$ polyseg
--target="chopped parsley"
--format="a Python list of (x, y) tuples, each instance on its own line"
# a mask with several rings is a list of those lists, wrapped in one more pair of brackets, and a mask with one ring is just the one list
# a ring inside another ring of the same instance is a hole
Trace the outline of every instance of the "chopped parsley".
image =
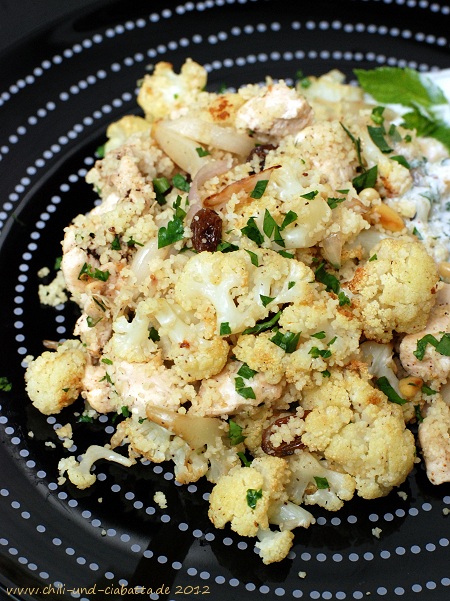
[(229, 325), (229, 322), (222, 322), (220, 325), (220, 327), (219, 332), (220, 336), (225, 336), (231, 334), (231, 329)]
[(256, 218), (253, 216), (248, 219), (247, 224), (241, 231), (244, 235), (253, 241), (259, 246), (264, 242), (264, 237), (255, 222)]
[(275, 298), (276, 297), (269, 297), (264, 295), (260, 295), (260, 298), (263, 305), (265, 307), (272, 302)]
[(280, 233), (280, 228), (270, 213), (266, 208), (265, 210), (263, 225), (263, 230), (265, 234), (269, 239), (273, 236), (273, 240), (281, 247), (285, 247), (285, 243)]
[(105, 144), (98, 146), (95, 152), (98, 158), (103, 159), (105, 155)]
[(56, 271), (60, 270), (61, 266), (62, 256), (60, 256), (56, 258), (54, 264), (54, 270)]
[(3, 376), (1, 376), (0, 379), (0, 390), (7, 392), (11, 391), (12, 387), (12, 383), (9, 381), (7, 377)]
[(100, 317), (96, 319), (90, 316), (87, 316), (86, 318), (86, 322), (89, 328), (92, 328), (96, 326), (103, 318), (104, 317)]
[(262, 489), (248, 489), (246, 494), (247, 504), (251, 509), (255, 509), (256, 507), (257, 502), (261, 497), (262, 499)]
[(339, 306), (350, 305), (351, 303), (351, 301), (349, 297), (345, 295), (345, 293), (341, 291), (341, 292), (338, 293)]
[(102, 357), (101, 362), (108, 365), (113, 365), (112, 359), (111, 361), (109, 358), (103, 358)]
[(404, 156), (400, 155), (395, 155), (388, 158), (397, 162), (404, 167), (408, 169), (412, 168)]
[(110, 375), (106, 371), (105, 376), (104, 376), (98, 381), (100, 382), (105, 381), (109, 383), (110, 385), (114, 386), (114, 382), (112, 380)]
[(294, 254), (288, 252), (284, 250), (279, 250), (278, 253), (279, 254), (285, 258), (291, 259), (294, 258)]
[(423, 237), (420, 232), (416, 227), (414, 227), (412, 232), (419, 240), (423, 240)]
[(144, 245), (144, 244), (134, 240), (132, 236), (127, 242), (127, 246), (130, 247), (140, 246), (143, 247)]
[(424, 394), (428, 395), (432, 395), (437, 393), (437, 391), (432, 389), (426, 385), (424, 383), (421, 388), (421, 390)]
[(85, 280), (89, 277), (103, 281), (107, 281), (110, 275), (110, 273), (108, 270), (104, 271), (94, 268), (88, 263), (84, 263), (80, 271), (78, 276), (78, 280)]
[(359, 175), (352, 179), (352, 183), (358, 193), (367, 188), (373, 188), (376, 183), (378, 173), (378, 169), (377, 165), (375, 165), (369, 169), (364, 171)]
[(433, 346), (439, 354), (446, 356), (450, 356), (450, 333), (444, 333), (439, 341), (432, 335), (428, 334), (422, 338), (417, 341), (416, 349), (413, 353), (419, 361), (423, 360), (425, 353), (427, 345), (429, 344)]
[(255, 326), (247, 328), (242, 332), (243, 335), (252, 334), (258, 334), (262, 332), (273, 328), (281, 317), (281, 312), (280, 310), (269, 319), (258, 323)]
[(390, 383), (386, 376), (381, 376), (383, 377), (377, 378), (375, 382), (377, 387), (387, 396), (388, 400), (392, 402), (400, 405), (404, 405), (407, 401), (400, 396), (395, 390)]
[(184, 235), (184, 226), (183, 221), (186, 213), (180, 206), (181, 198), (179, 195), (173, 205), (175, 212), (173, 219), (167, 223), (166, 227), (161, 227), (158, 232), (158, 248), (162, 248), (183, 239)]
[(244, 452), (241, 451), (237, 453), (237, 454), (241, 461), (245, 468), (246, 467), (250, 467), (251, 465), (251, 461), (247, 459), (247, 458)]
[(323, 377), (330, 377), (331, 375), (330, 371), (329, 370), (325, 370), (321, 372)]
[(162, 206), (166, 204), (166, 200), (165, 195), (170, 191), (171, 187), (170, 183), (166, 177), (160, 177), (152, 179), (153, 187), (155, 192), (157, 203)]
[(383, 125), (384, 121), (383, 112), (384, 114), (385, 107), (383, 106), (378, 106), (374, 107), (371, 113), (371, 118), (374, 123), (379, 126)]
[(375, 127), (369, 125), (367, 128), (370, 136), (372, 140), (382, 153), (387, 154), (394, 150), (388, 144), (385, 138), (385, 132), (384, 127), (380, 126)]
[(160, 337), (158, 331), (153, 326), (149, 328), (148, 338), (154, 342), (158, 342), (160, 339)]
[[(227, 241), (221, 241), (217, 247), (216, 251), (224, 253), (231, 252), (238, 250), (239, 250), (239, 247)], [(252, 251), (246, 251), (250, 253)]]
[(311, 338), (312, 337), (319, 339), (323, 339), (327, 336), (326, 335), (324, 331), (321, 331), (313, 334), (311, 334)]
[(332, 209), (334, 209), (341, 203), (345, 200), (345, 198), (341, 198), (329, 197), (327, 200), (327, 202), (328, 206)]
[(282, 223), (280, 227), (280, 230), (284, 230), (287, 226), (294, 222), (298, 217), (298, 216), (294, 211), (290, 210), (286, 213)]
[(260, 199), (263, 195), (266, 189), (269, 180), (259, 180), (250, 194), (250, 197), (254, 199)]
[(290, 281), (289, 283), (288, 281), (288, 290), (292, 288), (294, 285), (295, 287), (295, 283), (294, 281)]
[(279, 331), (269, 340), (278, 346), (288, 354), (293, 353), (297, 348), (298, 342), (300, 338), (300, 332), (296, 333), (292, 332), (283, 333)]
[(252, 369), (245, 363), (243, 363), (237, 373), (237, 375), (242, 377), (246, 379), (249, 379), (256, 375), (257, 371)]
[(93, 423), (93, 417), (85, 413), (84, 413), (80, 415), (77, 421), (83, 423)]
[(116, 234), (111, 244), (111, 249), (114, 250), (121, 250), (120, 237), (117, 235)]
[(329, 358), (332, 354), (332, 352), (328, 349), (319, 349), (319, 348), (315, 346), (310, 349), (309, 354), (314, 358), (318, 358), (320, 357), (325, 358)]
[(320, 490), (329, 489), (330, 487), (328, 480), (324, 477), (318, 477), (314, 476), (314, 479), (316, 483), (317, 488)]
[(371, 262), (377, 260), (377, 255), (376, 253), (369, 258), (369, 262)]
[(199, 157), (204, 157), (210, 155), (210, 152), (207, 150), (201, 147), (196, 147), (196, 151)]
[(242, 427), (237, 424), (237, 423), (230, 419), (229, 422), (229, 434), (230, 443), (231, 445), (235, 445), (239, 444), (245, 440), (245, 436), (242, 435)]
[(176, 174), (172, 179), (172, 183), (174, 187), (180, 190), (185, 192), (189, 192), (190, 188), (190, 184), (187, 182), (186, 177), (181, 174)]
[(259, 259), (257, 254), (249, 250), (245, 249), (246, 251), (249, 255), (251, 259), (251, 263), (255, 266), (258, 267), (259, 265)]
[(237, 393), (241, 396), (246, 399), (256, 399), (256, 396), (254, 390), (250, 386), (246, 386), (244, 382), (244, 378), (240, 377), (235, 377), (235, 389)]
[(414, 406), (415, 416), (416, 418), (418, 423), (422, 423), (424, 418), (423, 418), (420, 405), (416, 405)]
[(340, 289), (340, 284), (338, 278), (331, 274), (325, 270), (325, 264), (321, 263), (315, 271), (315, 277), (317, 281), (325, 285), (328, 292), (332, 291), (337, 295)]
[(308, 200), (313, 200), (318, 194), (318, 190), (316, 190), (300, 195), (300, 197), (305, 199)]

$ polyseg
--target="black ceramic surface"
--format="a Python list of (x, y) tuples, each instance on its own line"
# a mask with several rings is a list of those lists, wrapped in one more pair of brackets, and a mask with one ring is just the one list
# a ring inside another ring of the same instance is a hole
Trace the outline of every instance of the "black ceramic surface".
[[(229, 530), (214, 530), (207, 517), (207, 482), (185, 487), (174, 485), (170, 466), (139, 465), (129, 470), (106, 462), (97, 464), (97, 484), (83, 492), (68, 484), (57, 486), (59, 456), (68, 454), (53, 431), (58, 425), (73, 423), (75, 447), (69, 452), (81, 454), (91, 442), (107, 441), (113, 428), (106, 416), (92, 425), (76, 423), (72, 408), (48, 419), (32, 408), (23, 389), (24, 356), (42, 353), (42, 340), (69, 337), (78, 312), (70, 303), (57, 309), (39, 306), (37, 271), (59, 257), (62, 229), (76, 213), (89, 210), (96, 197), (84, 180), (108, 123), (136, 109), (135, 84), (149, 66), (160, 60), (172, 62), (177, 70), (188, 56), (208, 67), (210, 89), (261, 81), (267, 75), (292, 81), (298, 68), (306, 74), (320, 74), (337, 67), (352, 78), (352, 68), (385, 65), (408, 66), (422, 70), (450, 67), (450, 5), (416, 0), (316, 0), (308, 3), (279, 0), (207, 0), (203, 2), (153, 2), (136, 0), (93, 3), (0, 55), (0, 191), (0, 331), (1, 351), (0, 376), (8, 376), (14, 387), (0, 396), (0, 579), (4, 596), (11, 586), (17, 599), (157, 599), (175, 601), (209, 596), (210, 600), (345, 599), (444, 601), (450, 596), (450, 520), (442, 511), (450, 506), (450, 485), (433, 487), (419, 464), (400, 490), (407, 493), (369, 502), (356, 499), (335, 515), (313, 507), (318, 523), (308, 530), (298, 530), (290, 557), (280, 564), (264, 566), (253, 550), (253, 541), (239, 537)], [(155, 490), (165, 491), (169, 507), (162, 511), (152, 500)], [(372, 532), (375, 528), (382, 530), (378, 539)]]

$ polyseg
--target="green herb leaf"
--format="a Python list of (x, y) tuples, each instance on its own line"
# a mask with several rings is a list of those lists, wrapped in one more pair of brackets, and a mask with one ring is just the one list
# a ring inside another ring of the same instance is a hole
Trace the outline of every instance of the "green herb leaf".
[(248, 506), (252, 509), (256, 508), (257, 501), (261, 498), (262, 498), (262, 489), (257, 490), (255, 489), (248, 489), (246, 495), (247, 502)]
[(86, 423), (93, 423), (93, 417), (88, 415), (88, 414), (83, 413), (78, 417), (77, 422)]
[(256, 184), (253, 190), (250, 194), (250, 197), (256, 199), (260, 199), (263, 195), (266, 189), (269, 180), (259, 180)]
[(220, 336), (225, 336), (231, 334), (231, 329), (229, 325), (229, 322), (223, 322), (220, 324), (220, 328), (219, 332)]
[(323, 377), (330, 377), (331, 375), (330, 371), (329, 370), (325, 370), (321, 372)]
[(265, 307), (273, 301), (275, 297), (270, 297), (262, 295), (260, 295), (260, 298), (263, 305)]
[(258, 267), (259, 265), (259, 259), (257, 254), (249, 250), (245, 249), (246, 251), (249, 255), (251, 259), (251, 263), (255, 266)]
[(300, 195), (300, 197), (305, 199), (308, 200), (313, 200), (318, 194), (318, 190), (316, 190)]
[(311, 337), (313, 337), (317, 339), (323, 339), (327, 336), (326, 335), (324, 331), (321, 331), (313, 334), (311, 334)]
[(199, 157), (202, 157), (210, 155), (210, 152), (207, 150), (201, 147), (197, 147), (196, 150), (197, 153)]
[(384, 123), (384, 119), (383, 115), (385, 108), (384, 106), (378, 106), (374, 107), (371, 113), (371, 118), (373, 122), (377, 125), (381, 125)]
[(115, 235), (115, 236), (111, 244), (111, 249), (120, 251), (121, 249), (120, 239), (118, 235)]
[(371, 188), (375, 186), (377, 178), (378, 172), (378, 168), (376, 164), (373, 167), (357, 176), (353, 178), (352, 183), (354, 187), (358, 193), (367, 188)]
[(414, 106), (419, 105), (425, 107), (429, 107), (433, 105), (446, 104), (447, 100), (442, 90), (427, 77), (410, 68), (388, 67), (381, 67), (373, 70), (369, 70), (355, 69), (354, 72), (362, 89), (373, 96), (378, 102), (389, 103), (395, 103), (407, 106)]
[(160, 337), (158, 331), (153, 326), (149, 328), (148, 338), (154, 342), (158, 342), (160, 339)]
[(329, 489), (330, 487), (327, 478), (323, 477), (318, 477), (314, 476), (314, 479), (319, 490)]
[(144, 245), (144, 244), (134, 240), (132, 236), (127, 242), (127, 246), (129, 247), (133, 247), (138, 246), (143, 247)]
[(341, 291), (341, 292), (338, 293), (339, 306), (350, 305), (351, 303), (351, 301), (349, 297), (345, 295), (345, 293)]
[(288, 290), (295, 286), (295, 281), (291, 281), (289, 282), (288, 283)]
[(398, 395), (398, 394), (392, 386), (386, 376), (381, 377), (376, 379), (375, 383), (378, 388), (387, 396), (388, 400), (392, 402), (400, 405), (404, 405), (407, 401)]
[(243, 377), (241, 378), (249, 379), (253, 377), (257, 374), (257, 371), (252, 369), (245, 363), (243, 363), (237, 373), (237, 375)]
[(172, 182), (173, 186), (180, 190), (185, 192), (189, 192), (190, 188), (190, 184), (187, 182), (186, 177), (181, 174), (177, 174), (172, 178)]
[(450, 333), (444, 333), (439, 341), (432, 335), (428, 334), (422, 338), (417, 341), (416, 349), (413, 353), (421, 362), (425, 354), (426, 348), (428, 344), (432, 345), (436, 350), (439, 353), (446, 356), (450, 356)]
[(369, 262), (371, 262), (377, 260), (377, 255), (376, 253), (369, 258)]
[(338, 278), (333, 275), (329, 273), (325, 270), (324, 263), (321, 263), (315, 271), (315, 277), (318, 282), (322, 283), (326, 286), (326, 290), (334, 292), (336, 294), (338, 294), (340, 289), (340, 284)]
[(270, 339), (268, 339), (289, 354), (294, 352), (297, 348), (297, 345), (300, 338), (300, 332), (296, 333), (292, 332), (281, 333), (283, 332), (279, 331)]
[(273, 240), (280, 246), (284, 247), (285, 243), (280, 233), (280, 228), (270, 213), (266, 208), (265, 211), (263, 225), (263, 230), (265, 234), (270, 239), (273, 233)]
[(61, 266), (62, 256), (60, 256), (55, 259), (54, 268), (55, 272), (56, 271), (60, 270)]
[(267, 320), (257, 323), (255, 326), (247, 328), (242, 332), (243, 335), (254, 334), (258, 334), (262, 332), (273, 328), (280, 318), (282, 312), (278, 311), (273, 317)]
[(338, 198), (330, 197), (327, 199), (327, 203), (328, 205), (331, 209), (335, 209), (338, 205), (344, 201), (345, 201), (345, 198)]
[(241, 451), (237, 453), (237, 454), (241, 461), (245, 468), (246, 467), (250, 467), (251, 465), (251, 461), (248, 460), (244, 452)]
[(421, 390), (424, 394), (428, 395), (432, 395), (437, 393), (437, 391), (432, 389), (426, 385), (424, 383), (421, 388)]
[(418, 423), (422, 423), (424, 418), (423, 418), (420, 405), (416, 405), (414, 406), (415, 416), (416, 418)]
[(367, 128), (370, 136), (375, 145), (378, 147), (381, 152), (386, 154), (392, 152), (393, 150), (387, 143), (385, 137), (385, 129), (381, 126), (375, 127), (369, 125)]
[(101, 362), (108, 365), (113, 365), (112, 359), (111, 361), (109, 358), (103, 358), (102, 357)]
[(264, 242), (264, 237), (258, 228), (255, 222), (255, 217), (250, 217), (247, 222), (247, 225), (240, 230), (244, 235), (253, 241), (259, 246)]
[(414, 227), (412, 232), (419, 240), (423, 240), (423, 237), (420, 232), (416, 227)]
[(98, 146), (95, 152), (98, 158), (103, 159), (105, 155), (105, 144)]
[(7, 392), (11, 391), (12, 387), (12, 383), (9, 381), (7, 377), (3, 376), (1, 376), (0, 379), (0, 390)]
[(107, 281), (110, 275), (110, 271), (102, 271), (96, 268), (93, 268), (89, 263), (84, 263), (80, 271), (78, 276), (78, 280), (85, 280), (89, 277), (103, 281)]
[(282, 230), (295, 221), (298, 217), (297, 213), (293, 211), (289, 210), (286, 214), (280, 227), (280, 230)]
[(126, 406), (122, 406), (119, 413), (126, 418), (131, 416), (131, 413), (128, 407)]
[(245, 385), (242, 377), (236, 377), (235, 380), (235, 389), (237, 393), (241, 396), (246, 399), (256, 399), (256, 396), (254, 390), (250, 387)]
[(403, 155), (395, 155), (395, 156), (388, 157), (391, 159), (389, 160), (393, 160), (397, 162), (404, 167), (408, 169), (412, 168), (410, 166), (410, 165)]
[(229, 434), (230, 443), (231, 445), (235, 445), (239, 444), (245, 440), (245, 436), (242, 435), (242, 427), (237, 424), (237, 423), (230, 419), (229, 422)]
[(100, 317), (96, 319), (95, 319), (90, 316), (87, 316), (86, 318), (86, 322), (89, 328), (93, 328), (104, 318)]
[(388, 134), (393, 142), (395, 143), (399, 143), (403, 140), (396, 126), (392, 122), (389, 129)]
[(278, 253), (279, 254), (285, 258), (291, 259), (294, 258), (294, 254), (288, 252), (284, 250), (279, 250)]
[(308, 354), (309, 354), (314, 358), (322, 357), (323, 358), (329, 358), (332, 354), (332, 352), (328, 349), (320, 349), (317, 347), (312, 347), (309, 352)]
[[(231, 252), (238, 250), (240, 250), (238, 246), (226, 241), (223, 241), (218, 244), (216, 251), (224, 253)], [(246, 251), (249, 252), (251, 251)]]

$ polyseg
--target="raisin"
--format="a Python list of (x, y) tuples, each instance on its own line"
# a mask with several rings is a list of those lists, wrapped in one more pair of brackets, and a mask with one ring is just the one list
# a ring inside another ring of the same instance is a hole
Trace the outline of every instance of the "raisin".
[(292, 415), (286, 415), (277, 419), (268, 427), (263, 431), (261, 447), (264, 452), (268, 455), (279, 457), (284, 457), (293, 454), (296, 449), (306, 448), (300, 437), (296, 437), (290, 443), (284, 442), (275, 448), (269, 439), (272, 434), (272, 427), (287, 423), (291, 419)]
[(190, 225), (193, 235), (192, 240), (193, 248), (199, 252), (206, 251), (212, 252), (216, 251), (217, 247), (221, 240), (222, 236), (222, 219), (216, 212), (208, 208), (201, 208), (194, 216)]
[(270, 150), (275, 150), (276, 146), (269, 144), (263, 144), (253, 148), (247, 158), (245, 162), (251, 162), (255, 155), (259, 158), (260, 169), (264, 169), (265, 161), (267, 155)]

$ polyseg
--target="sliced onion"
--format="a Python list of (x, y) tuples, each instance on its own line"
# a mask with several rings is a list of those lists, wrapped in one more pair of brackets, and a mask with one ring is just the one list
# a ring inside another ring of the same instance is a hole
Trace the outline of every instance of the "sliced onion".
[(194, 141), (180, 134), (179, 132), (168, 126), (168, 121), (159, 121), (154, 124), (152, 130), (152, 136), (164, 152), (183, 170), (188, 173), (193, 177), (205, 163), (208, 159), (205, 157), (200, 157), (196, 149), (199, 146)]
[(149, 277), (150, 273), (149, 267), (152, 260), (157, 259), (163, 260), (169, 255), (169, 247), (165, 247), (158, 249), (158, 239), (152, 239), (138, 250), (135, 254), (132, 261), (131, 268), (137, 279), (138, 284), (142, 282)]
[(342, 236), (340, 232), (332, 234), (323, 240), (322, 239), (321, 246), (322, 244), (324, 258), (334, 267), (339, 268), (341, 264), (341, 256), (343, 243), (342, 242)]
[(223, 422), (218, 418), (183, 415), (163, 408), (151, 406), (147, 406), (146, 411), (148, 419), (161, 426), (169, 430), (187, 442), (191, 448), (196, 449), (200, 448), (206, 444), (214, 445), (216, 438), (224, 435)]
[(229, 201), (232, 195), (243, 191), (249, 196), (259, 181), (268, 180), (273, 170), (278, 168), (281, 166), (277, 165), (264, 170), (257, 174), (252, 175), (232, 183), (228, 185), (219, 192), (206, 198), (203, 202), (203, 206), (208, 208), (215, 207), (222, 205)]
[(204, 185), (204, 183), (214, 177), (222, 174), (229, 170), (230, 166), (228, 160), (222, 160), (218, 161), (210, 161), (201, 167), (193, 179), (189, 189), (188, 199), (190, 208), (187, 214), (186, 220), (189, 224), (196, 212), (202, 208), (202, 205), (199, 193), (199, 189)]
[(215, 124), (195, 117), (182, 117), (175, 120), (164, 122), (166, 126), (176, 133), (206, 145), (246, 157), (253, 148), (255, 144), (254, 139), (245, 134), (239, 133), (232, 127)]

